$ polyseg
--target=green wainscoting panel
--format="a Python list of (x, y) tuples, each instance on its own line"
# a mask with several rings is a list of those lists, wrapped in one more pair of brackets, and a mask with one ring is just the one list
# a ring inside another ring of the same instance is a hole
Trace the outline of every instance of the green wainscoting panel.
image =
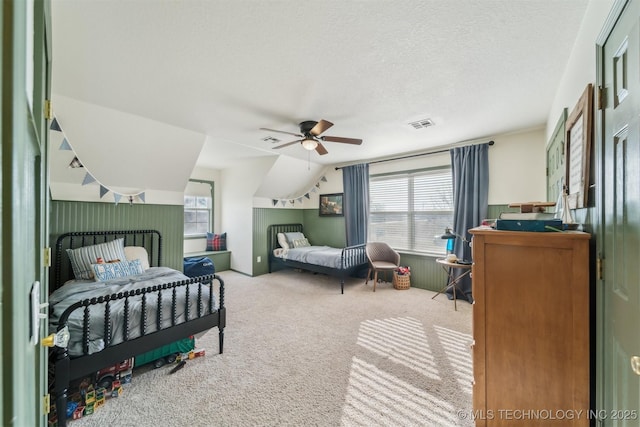
[(440, 264), (437, 264), (434, 257), (408, 253), (401, 253), (401, 265), (411, 267), (411, 287), (419, 288), (437, 292), (445, 286), (447, 280), (447, 276), (445, 271)]
[(340, 248), (346, 246), (346, 234), (344, 217), (340, 216), (336, 217), (320, 217), (318, 209), (305, 209), (303, 216), (303, 222), (305, 234), (313, 245), (323, 245)]
[(160, 231), (163, 239), (162, 265), (183, 271), (184, 234), (183, 230), (184, 218), (184, 210), (182, 205), (157, 205), (121, 203), (117, 205), (113, 203), (79, 202), (69, 201), (51, 201), (50, 220), (51, 245), (55, 245), (56, 238), (63, 233), (75, 231), (126, 230), (135, 229), (152, 229)]
[[(274, 224), (299, 223), (303, 223), (303, 210), (298, 209), (253, 208), (253, 271), (252, 276), (256, 276), (268, 273), (267, 230), (268, 226)], [(256, 261), (260, 256), (261, 262)]]

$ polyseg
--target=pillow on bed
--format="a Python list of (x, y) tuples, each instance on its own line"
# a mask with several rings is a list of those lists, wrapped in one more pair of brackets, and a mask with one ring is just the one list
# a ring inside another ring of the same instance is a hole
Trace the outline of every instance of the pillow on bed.
[(118, 260), (126, 260), (126, 256), (124, 252), (124, 238), (120, 238), (112, 241), (74, 249), (67, 249), (67, 253), (71, 263), (75, 279), (91, 279), (95, 276), (92, 266), (100, 257), (106, 262)]
[(285, 249), (289, 249), (289, 245), (286, 237), (284, 233), (277, 233), (277, 237), (278, 243), (279, 243), (281, 248)]
[(306, 238), (304, 234), (301, 232), (287, 232), (285, 234), (289, 247), (294, 247), (294, 241), (297, 240)]
[(310, 244), (307, 238), (303, 238), (301, 239), (297, 239), (293, 241), (293, 246), (294, 248), (305, 247), (309, 247), (310, 245)]
[(132, 261), (125, 261), (109, 263), (96, 264), (92, 264), (92, 268), (94, 272), (96, 281), (101, 281), (141, 274), (144, 273), (140, 260), (136, 260)]
[(123, 248), (127, 261), (139, 260), (143, 270), (146, 270), (150, 268), (149, 258), (147, 250), (143, 247), (139, 246), (127, 246)]

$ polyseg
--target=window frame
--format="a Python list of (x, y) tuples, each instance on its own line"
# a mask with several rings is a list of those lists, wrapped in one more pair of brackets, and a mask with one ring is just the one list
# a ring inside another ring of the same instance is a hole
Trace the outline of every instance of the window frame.
[[(369, 206), (368, 240), (373, 242), (372, 229), (372, 220), (377, 216), (382, 216), (392, 214), (403, 215), (406, 217), (407, 225), (405, 230), (408, 248), (403, 248), (393, 247), (398, 251), (402, 252), (428, 256), (434, 256), (438, 257), (446, 254), (446, 241), (442, 240), (442, 251), (424, 250), (416, 248), (418, 236), (416, 234), (417, 225), (416, 218), (421, 215), (428, 214), (441, 214), (450, 213), (449, 226), (452, 226), (454, 210), (453, 203), (453, 173), (451, 165), (443, 165), (426, 168), (406, 170), (373, 174), (370, 175), (370, 181), (374, 181), (397, 178), (406, 178), (407, 182), (407, 194), (406, 198), (407, 210), (388, 211), (380, 212), (374, 212), (372, 206), (375, 201), (372, 197), (371, 188), (370, 184)], [(416, 177), (421, 177), (436, 172), (448, 172), (451, 180), (451, 210), (416, 210), (414, 205), (415, 199), (415, 181)], [(442, 231), (444, 233), (445, 226), (443, 226)]]
[[(207, 210), (209, 211), (209, 228), (208, 232), (211, 232), (213, 227), (214, 221), (214, 208), (215, 204), (214, 191), (215, 185), (214, 181), (194, 179), (190, 179), (187, 181), (197, 183), (206, 184), (210, 185), (210, 194), (211, 204), (210, 208), (206, 209), (200, 208), (187, 208), (183, 199), (183, 212), (186, 212), (186, 210), (198, 210), (202, 211)], [(185, 234), (185, 222), (183, 216), (183, 237), (185, 240), (192, 239), (199, 239), (206, 238), (206, 233), (188, 234), (190, 235)], [(192, 196), (185, 192), (183, 196), (185, 197)]]

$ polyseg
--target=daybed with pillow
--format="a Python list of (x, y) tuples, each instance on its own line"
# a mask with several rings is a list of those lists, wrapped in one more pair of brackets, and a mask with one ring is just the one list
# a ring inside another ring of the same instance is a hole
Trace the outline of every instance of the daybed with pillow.
[(57, 239), (49, 303), (49, 322), (51, 331), (57, 331), (57, 338), (50, 357), (50, 367), (53, 380), (51, 390), (55, 398), (59, 426), (66, 425), (67, 390), (71, 380), (93, 374), (101, 369), (217, 326), (219, 331), (219, 352), (222, 353), (226, 311), (224, 304), (224, 281), (215, 274), (193, 278), (189, 278), (179, 271), (166, 267), (161, 267), (162, 239), (159, 232), (154, 230), (133, 230), (129, 231), (77, 232), (63, 234)]
[(275, 224), (269, 226), (267, 232), (269, 263), (269, 272), (285, 267), (294, 268), (335, 276), (340, 279), (341, 293), (344, 293), (344, 279), (357, 273), (362, 270), (366, 271), (367, 261), (364, 244), (341, 248), (335, 248), (327, 246), (313, 246), (304, 234), (302, 224)]

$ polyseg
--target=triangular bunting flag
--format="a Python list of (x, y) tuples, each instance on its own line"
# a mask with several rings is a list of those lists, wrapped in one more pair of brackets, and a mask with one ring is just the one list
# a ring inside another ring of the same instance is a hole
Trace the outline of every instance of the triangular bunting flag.
[(101, 185), (100, 186), (100, 198), (105, 197), (103, 196), (109, 192), (109, 191), (110, 190)]
[(320, 187), (320, 183), (319, 182), (315, 184), (315, 187), (319, 188)]
[(281, 200), (281, 205), (284, 206), (285, 206), (286, 202), (285, 200)]
[(143, 192), (139, 194), (138, 195), (139, 199), (144, 203), (145, 203), (145, 193)]
[(307, 199), (310, 199), (310, 197), (309, 193), (306, 193), (305, 196)]
[(322, 176), (321, 179), (322, 180), (320, 181), (327, 182), (327, 180), (325, 176)]
[(122, 196), (121, 194), (115, 193), (114, 194), (114, 200), (116, 205), (118, 205), (119, 202)]
[(278, 201), (275, 199), (272, 200), (273, 206), (276, 206)]
[(96, 181), (94, 177), (88, 173), (86, 173), (82, 183), (83, 186), (94, 182)]
[(295, 200), (289, 200), (289, 203), (293, 205), (295, 202)]
[(303, 198), (302, 197), (298, 197), (296, 200), (301, 203)]
[(318, 188), (314, 187), (310, 190), (315, 193), (317, 190), (317, 189)]
[(50, 126), (50, 129), (56, 131), (62, 131), (58, 123), (56, 118), (55, 117)]
[(72, 151), (72, 148), (68, 142), (66, 138), (64, 138), (59, 148), (59, 150)]

